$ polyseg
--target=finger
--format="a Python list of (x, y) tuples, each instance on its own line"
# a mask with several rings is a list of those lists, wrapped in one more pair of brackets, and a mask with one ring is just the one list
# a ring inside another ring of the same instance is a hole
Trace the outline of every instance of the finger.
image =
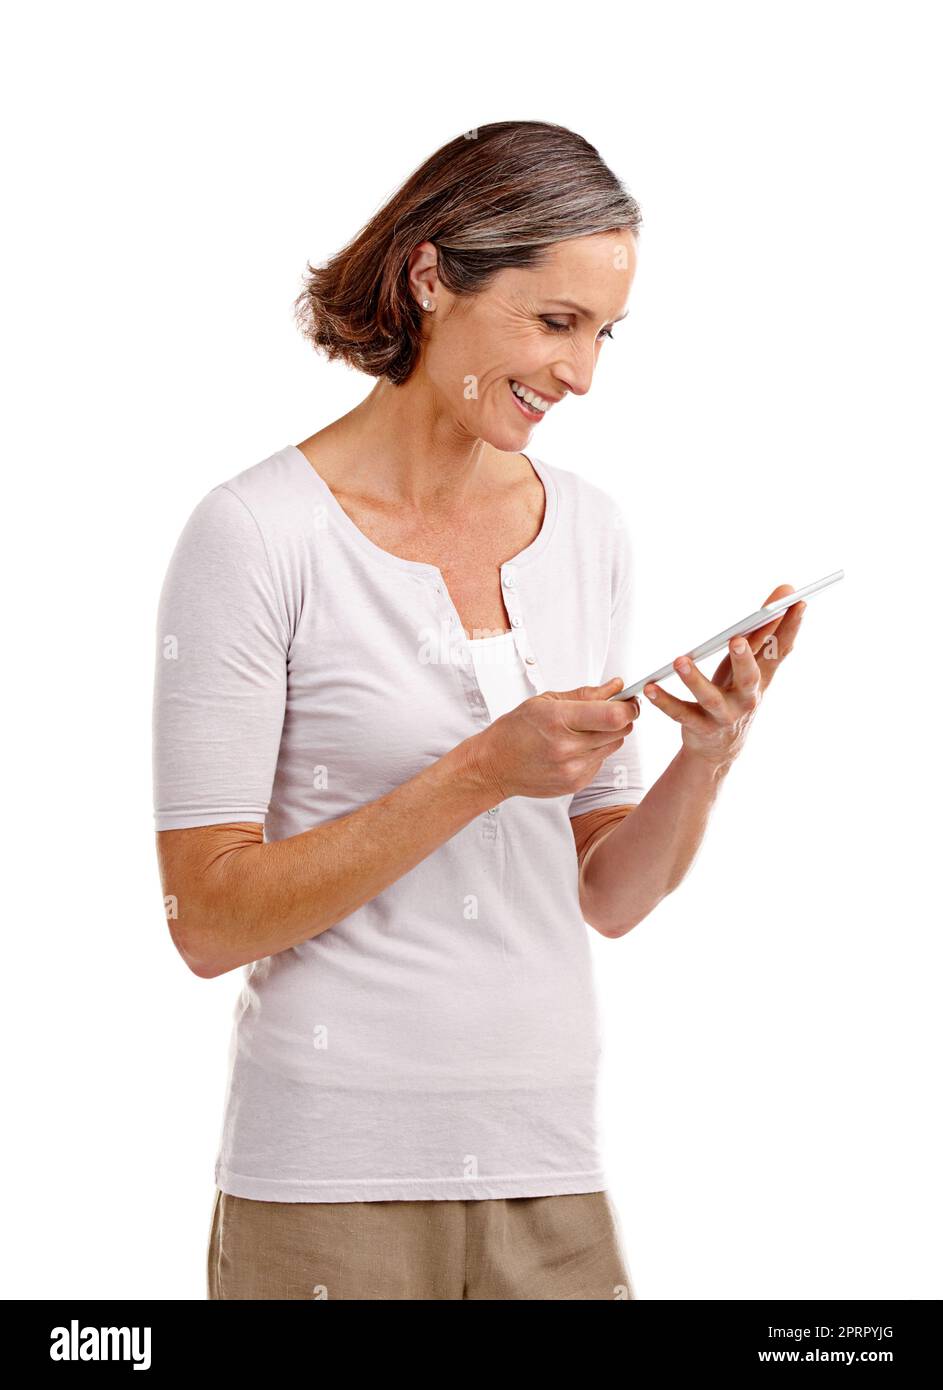
[(548, 691), (543, 694), (551, 699), (571, 700), (608, 698), (623, 688), (624, 683), (621, 677), (615, 676), (602, 685), (597, 686), (585, 685), (567, 691)]
[(713, 719), (719, 722), (729, 722), (732, 711), (725, 694), (703, 674), (689, 656), (683, 654), (673, 662), (674, 669), (688, 688), (694, 695), (702, 709)]
[[(784, 619), (798, 607), (804, 607), (804, 604), (792, 606), (775, 615), (769, 622), (745, 635), (752, 649), (755, 654), (772, 633), (777, 631)], [(762, 606), (766, 607), (771, 602), (795, 592), (794, 587), (788, 584), (783, 584), (776, 587), (767, 598)]]
[(671, 695), (655, 683), (649, 683), (644, 688), (643, 693), (654, 705), (675, 721), (683, 725), (704, 726), (710, 722), (698, 704), (681, 700)]
[(744, 636), (731, 639), (729, 650), (734, 690), (742, 702), (749, 704), (757, 698), (761, 687), (761, 673), (750, 644)]
[(807, 605), (803, 600), (787, 609), (780, 626), (775, 634), (771, 634), (764, 642), (764, 649), (759, 655), (758, 662), (762, 691), (768, 686), (783, 660), (792, 649)]
[[(773, 633), (778, 631), (780, 625), (788, 614), (792, 613), (797, 609), (804, 610), (805, 606), (804, 602), (787, 609), (771, 618), (766, 624), (743, 635), (750, 648), (751, 653), (755, 655)], [(719, 688), (726, 689), (733, 675), (728, 648), (728, 652), (713, 673), (711, 679)], [(764, 602), (763, 606), (794, 591), (793, 585), (783, 584), (774, 589)]]
[(593, 704), (602, 707), (593, 713), (588, 724), (580, 712), (568, 711), (565, 717), (568, 726), (577, 731), (606, 729), (619, 733), (626, 733), (632, 722), (640, 717), (641, 708), (639, 698), (635, 696), (628, 700), (613, 700), (609, 698), (624, 688), (622, 677), (615, 676), (600, 686), (582, 686), (569, 691), (548, 691), (543, 693), (543, 698), (582, 704)]
[(781, 584), (774, 589), (764, 602), (762, 606), (767, 606), (768, 604), (795, 592), (794, 586), (787, 584)]
[(720, 688), (724, 689), (728, 686), (731, 676), (731, 666), (728, 648), (728, 653), (717, 666), (710, 678), (712, 682)]
[(623, 737), (613, 741), (592, 742), (581, 747), (579, 751), (581, 755), (588, 756), (589, 751), (596, 754), (601, 763), (608, 757), (621, 750), (625, 741)]
[[(779, 614), (763, 627), (744, 635), (743, 639), (748, 645), (750, 653), (754, 655), (759, 651), (783, 621), (783, 615)], [(733, 674), (730, 657), (730, 646), (728, 652), (713, 673), (711, 679), (719, 688), (726, 689), (730, 682)]]
[(636, 719), (640, 716), (641, 704), (638, 694), (624, 699), (612, 699), (613, 695), (624, 689), (624, 683), (620, 677), (615, 677), (605, 685), (597, 688), (600, 694), (591, 698), (600, 698), (618, 708), (622, 707), (627, 711), (635, 711), (628, 717)]
[[(772, 617), (767, 623), (745, 635), (746, 639), (750, 644), (752, 651), (755, 653), (771, 632), (775, 631), (786, 615), (792, 612), (795, 607), (805, 605), (793, 605)], [(766, 607), (768, 604), (795, 592), (794, 587), (788, 584), (783, 584), (776, 587), (764, 601), (762, 607)]]
[(613, 701), (605, 699), (579, 699), (566, 702), (563, 714), (565, 724), (572, 732), (608, 732), (610, 737), (614, 735), (621, 736), (629, 733), (633, 724), (640, 717), (640, 702), (637, 696), (625, 701)]

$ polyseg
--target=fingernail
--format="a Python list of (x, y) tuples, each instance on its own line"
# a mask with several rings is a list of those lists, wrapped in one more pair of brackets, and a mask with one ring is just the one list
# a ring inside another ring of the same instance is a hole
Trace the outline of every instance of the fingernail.
[(681, 673), (688, 673), (690, 669), (690, 661), (685, 658), (678, 659), (677, 668)]
[(733, 650), (740, 655), (746, 648), (746, 642), (741, 638), (737, 638), (732, 644)]

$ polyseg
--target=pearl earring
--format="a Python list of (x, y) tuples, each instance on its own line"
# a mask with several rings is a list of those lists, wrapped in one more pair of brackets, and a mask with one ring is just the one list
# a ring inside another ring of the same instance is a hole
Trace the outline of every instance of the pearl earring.
[(428, 299), (422, 299), (422, 307), (427, 310), (431, 308), (431, 301)]

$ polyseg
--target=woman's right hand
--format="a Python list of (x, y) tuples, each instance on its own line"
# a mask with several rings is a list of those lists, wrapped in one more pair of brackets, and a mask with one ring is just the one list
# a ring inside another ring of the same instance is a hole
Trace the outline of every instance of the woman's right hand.
[(553, 797), (574, 793), (590, 783), (606, 757), (619, 749), (641, 711), (638, 696), (622, 702), (607, 699), (625, 685), (618, 676), (601, 686), (585, 686), (565, 692), (548, 691), (528, 699), (467, 740), (470, 763), (486, 785), (494, 789), (496, 801), (514, 796)]

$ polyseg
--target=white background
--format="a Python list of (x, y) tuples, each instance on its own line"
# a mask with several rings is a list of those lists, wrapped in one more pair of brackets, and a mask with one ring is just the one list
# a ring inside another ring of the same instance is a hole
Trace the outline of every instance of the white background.
[[(684, 884), (623, 940), (593, 939), (605, 1036), (603, 1149), (639, 1299), (941, 1298), (940, 1219), (937, 588), (941, 257), (939, 54), (928, 6), (913, 4), (623, 4), (544, 12), (500, 4), (430, 11), (293, 4), (37, 4), (8, 16), (0, 88), (6, 134), (3, 279), (7, 753), (3, 1192), (7, 1212), (2, 1294), (8, 1298), (205, 1298), (205, 1257), (231, 1018), (241, 974), (198, 980), (174, 952), (164, 920), (151, 821), (150, 707), (157, 595), (172, 546), (193, 505), (214, 485), (344, 413), (373, 383), (315, 357), (291, 321), (302, 269), (341, 247), (418, 163), (456, 134), (495, 119), (555, 120), (589, 137), (640, 202), (645, 220), (630, 316), (604, 348), (593, 388), (537, 427), (532, 451), (607, 488), (623, 505), (637, 551), (636, 678), (758, 605), (772, 589), (845, 568), (845, 580), (810, 601), (799, 642), (768, 693)], [(646, 701), (637, 727), (650, 786), (678, 748), (678, 728)]]

